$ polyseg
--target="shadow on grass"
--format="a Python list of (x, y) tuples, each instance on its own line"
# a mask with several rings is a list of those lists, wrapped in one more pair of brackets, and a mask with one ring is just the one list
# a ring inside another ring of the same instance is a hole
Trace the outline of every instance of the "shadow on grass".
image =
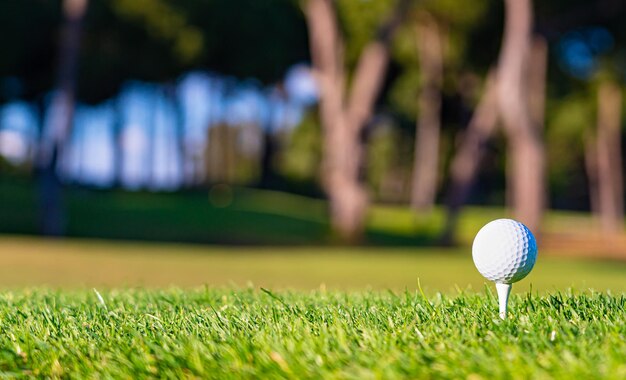
[[(245, 188), (235, 188), (229, 197), (222, 197), (216, 202), (207, 191), (188, 191), (173, 193), (132, 192), (89, 189), (82, 187), (66, 187), (65, 192), (65, 201), (67, 216), (67, 236), (76, 237), (130, 240), (185, 242), (202, 244), (288, 246), (337, 244), (331, 234), (325, 201), (285, 193)], [(4, 182), (0, 183), (0, 194), (2, 213), (0, 220), (0, 232), (37, 235), (37, 214), (35, 189), (32, 183), (25, 181)], [(433, 245), (437, 242), (431, 229), (418, 234), (419, 229), (409, 225), (412, 219), (393, 211), (394, 215), (379, 211), (375, 223), (368, 223), (365, 245), (382, 246), (418, 246)]]

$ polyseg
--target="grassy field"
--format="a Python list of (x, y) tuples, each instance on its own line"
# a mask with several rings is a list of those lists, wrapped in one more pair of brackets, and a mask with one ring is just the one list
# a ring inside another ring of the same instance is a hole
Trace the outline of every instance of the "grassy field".
[(130, 377), (207, 378), (338, 378), (354, 379), (385, 378), (522, 379), (531, 378), (592, 379), (596, 378), (623, 379), (626, 375), (626, 319), (626, 297), (600, 293), (555, 293), (543, 296), (527, 293), (513, 296), (511, 315), (505, 322), (498, 319), (493, 293), (423, 296), (419, 291), (393, 292), (277, 292), (249, 289), (204, 289), (191, 291), (171, 290), (55, 291), (39, 289), (0, 293), (0, 370), (3, 377), (126, 378)]
[[(333, 242), (328, 223), (327, 206), (325, 201), (281, 192), (244, 188), (234, 188), (231, 202), (216, 205), (206, 191), (175, 193), (156, 193), (90, 190), (83, 188), (70, 187), (65, 190), (67, 236), (71, 237), (184, 242), (236, 245), (327, 245)], [(444, 212), (440, 207), (427, 215), (415, 215), (408, 207), (375, 205), (368, 212), (365, 244), (373, 246), (431, 246), (437, 244), (445, 221)], [(37, 234), (37, 198), (34, 183), (21, 180), (4, 180), (0, 179), (0, 233), (19, 234)], [(587, 213), (549, 211), (545, 220), (546, 243), (551, 243), (551, 235), (567, 233), (569, 239), (588, 235), (597, 227)], [(482, 225), (491, 220), (508, 216), (503, 207), (467, 207), (461, 215), (457, 237), (461, 244), (467, 245)], [(595, 247), (588, 247), (591, 252), (606, 249), (596, 242)], [(570, 244), (567, 248), (577, 248), (578, 244)], [(558, 235), (559, 242), (568, 240)], [(626, 246), (621, 252), (626, 259)]]
[[(0, 288), (17, 288), (33, 286), (44, 286), (65, 288), (90, 287), (106, 288), (143, 286), (151, 288), (173, 286), (189, 288), (201, 286), (245, 286), (249, 284), (277, 289), (291, 288), (305, 290), (324, 288), (341, 290), (392, 289), (397, 291), (416, 288), (418, 279), (426, 293), (442, 292), (453, 293), (458, 289), (482, 291), (486, 283), (474, 267), (469, 248), (444, 249), (424, 248), (272, 247), (232, 247), (155, 243), (129, 243), (86, 240), (52, 240), (28, 237), (0, 236)], [(514, 293), (532, 288), (542, 292), (560, 290), (570, 287), (621, 292), (626, 291), (626, 262), (554, 257), (540, 251), (536, 267), (528, 277), (514, 287)]]
[[(69, 239), (45, 239), (27, 235), (36, 232), (33, 194), (19, 187), (0, 186), (0, 194), (14, 197), (0, 208), (0, 275), (0, 377), (105, 378), (154, 377), (179, 378), (513, 378), (626, 378), (626, 332), (626, 261), (592, 259), (588, 257), (622, 257), (624, 245), (577, 239), (578, 232), (592, 230), (593, 223), (585, 214), (554, 212), (548, 214), (535, 270), (513, 288), (510, 319), (499, 321), (493, 285), (485, 281), (474, 268), (469, 243), (480, 226), (489, 220), (507, 215), (500, 208), (468, 208), (460, 220), (459, 247), (433, 247), (444, 221), (440, 208), (427, 217), (416, 217), (404, 207), (376, 206), (369, 212), (366, 247), (332, 246), (323, 201), (267, 191), (236, 189), (233, 202), (226, 207), (215, 207), (201, 194), (142, 194), (72, 190), (67, 194)], [(186, 241), (227, 245), (180, 244), (163, 241)]]

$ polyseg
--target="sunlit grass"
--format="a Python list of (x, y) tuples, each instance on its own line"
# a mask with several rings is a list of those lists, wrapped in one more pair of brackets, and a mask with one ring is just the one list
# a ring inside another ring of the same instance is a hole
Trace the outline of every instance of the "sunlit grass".
[[(417, 217), (405, 207), (376, 206), (368, 217), (368, 240), (375, 244), (396, 244), (404, 247), (329, 247), (324, 202), (275, 192), (238, 190), (231, 205), (215, 208), (198, 193), (185, 199), (173, 194), (74, 193), (70, 199), (71, 235), (145, 238), (182, 239), (236, 243), (264, 242), (264, 247), (149, 243), (76, 239), (44, 239), (36, 237), (0, 235), (0, 372), (3, 377), (102, 378), (155, 377), (178, 378), (521, 378), (625, 378), (626, 262), (556, 257), (552, 251), (541, 249), (534, 272), (513, 287), (509, 320), (499, 321), (493, 287), (474, 270), (469, 243), (482, 223), (507, 215), (502, 208), (467, 208), (459, 222), (459, 246), (455, 248), (431, 248), (444, 222), (442, 209)], [(578, 231), (590, 228), (592, 220), (584, 214), (551, 212), (545, 221), (548, 233), (565, 227)], [(29, 208), (21, 218), (17, 205), (12, 212), (28, 233)], [(271, 246), (276, 241), (294, 246)]]
[[(469, 247), (453, 249), (429, 248), (401, 248), (295, 247), (220, 247), (174, 244), (107, 242), (87, 240), (53, 240), (36, 238), (0, 236), (0, 287), (14, 287), (44, 285), (65, 287), (96, 286), (101, 287), (138, 286), (159, 287), (172, 285), (190, 287), (205, 285), (244, 285), (251, 284), (275, 288), (313, 289), (322, 286), (331, 289), (415, 289), (418, 279), (426, 291), (456, 292), (458, 288), (481, 291), (486, 283), (474, 268)], [(581, 289), (592, 288), (599, 290), (626, 291), (626, 263), (550, 257), (541, 251), (534, 271), (524, 280), (514, 287), (514, 292), (528, 289), (531, 285), (536, 291), (551, 291), (574, 286)]]
[(548, 295), (525, 293), (512, 296), (510, 316), (505, 322), (498, 319), (494, 295), (489, 292), (424, 296), (416, 289), (398, 292), (281, 292), (259, 289), (223, 289), (202, 288), (194, 290), (113, 290), (55, 291), (39, 289), (0, 293), (0, 367), (4, 377), (133, 378), (142, 377), (185, 378), (386, 378), (499, 378), (516, 379), (539, 378), (581, 379), (626, 377), (626, 346), (625, 297), (593, 292), (554, 292)]

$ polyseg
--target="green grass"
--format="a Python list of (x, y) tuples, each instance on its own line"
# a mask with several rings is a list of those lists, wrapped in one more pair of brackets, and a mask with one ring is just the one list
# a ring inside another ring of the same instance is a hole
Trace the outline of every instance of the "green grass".
[[(373, 206), (368, 218), (367, 239), (373, 245), (393, 245), (401, 247), (330, 247), (325, 202), (281, 193), (239, 189), (228, 207), (213, 206), (204, 194), (140, 194), (72, 189), (67, 192), (70, 237), (77, 237), (229, 243), (224, 246), (102, 241), (83, 239), (55, 240), (0, 234), (0, 378), (105, 378), (156, 377), (177, 378), (489, 378), (626, 378), (626, 294), (626, 262), (576, 259), (555, 256), (550, 250), (541, 250), (535, 270), (513, 289), (510, 319), (499, 321), (493, 288), (475, 270), (468, 245), (478, 228), (489, 220), (507, 215), (501, 208), (467, 208), (459, 222), (459, 248), (432, 248), (444, 222), (441, 209), (419, 219), (404, 207)], [(7, 200), (0, 207), (0, 231), (24, 234), (36, 232), (34, 196), (29, 185), (1, 184), (0, 199)], [(546, 219), (546, 231), (587, 231), (593, 224), (585, 214), (551, 212)]]
[[(182, 287), (213, 286), (245, 286), (250, 283), (259, 286), (284, 289), (291, 288), (307, 290), (321, 288), (346, 290), (373, 289), (392, 289), (398, 291), (415, 288), (419, 279), (424, 290), (429, 294), (436, 292), (455, 292), (457, 288), (478, 291), (483, 289), (485, 281), (474, 268), (469, 248), (446, 249), (434, 248), (267, 247), (232, 247), (153, 243), (131, 243), (85, 240), (53, 240), (37, 238), (0, 236), (0, 288), (15, 288), (41, 285), (64, 288), (91, 287), (105, 288), (134, 286), (153, 287), (178, 286)], [(531, 288), (543, 292), (560, 290), (571, 287), (619, 292), (626, 292), (626, 263), (622, 262), (552, 257), (540, 250), (536, 267), (528, 277), (514, 287), (514, 294)]]
[[(468, 244), (479, 227), (487, 221), (505, 215), (501, 208), (468, 208), (460, 221), (459, 235), (462, 245), (456, 248), (428, 248), (439, 232), (444, 218), (440, 209), (427, 217), (415, 218), (406, 208), (377, 206), (371, 210), (368, 222), (368, 241), (373, 244), (390, 244), (404, 247), (330, 247), (324, 202), (280, 193), (239, 189), (229, 207), (213, 207), (203, 194), (141, 194), (72, 190), (68, 194), (70, 236), (247, 244), (260, 243), (265, 247), (116, 242), (84, 239), (55, 240), (0, 234), (0, 377), (5, 378), (343, 378), (359, 379), (376, 378), (521, 378), (626, 378), (626, 332), (626, 262), (561, 258), (541, 249), (535, 270), (513, 289), (509, 320), (499, 321), (493, 288), (474, 269)], [(17, 196), (0, 208), (0, 231), (28, 234), (35, 231), (32, 194), (17, 187), (8, 192)], [(588, 229), (591, 219), (581, 214), (552, 212), (546, 220), (547, 230)], [(0, 187), (1, 196), (8, 188)]]
[[(224, 206), (212, 204), (206, 191), (174, 193), (154, 193), (114, 191), (101, 191), (70, 187), (65, 190), (67, 233), (69, 237), (187, 242), (236, 245), (329, 245), (333, 240), (328, 221), (327, 205), (325, 201), (274, 191), (240, 188), (234, 189), (232, 202)], [(430, 214), (417, 216), (406, 206), (392, 206), (374, 205), (368, 212), (365, 244), (376, 246), (436, 246), (444, 225), (444, 211), (438, 207)], [(21, 180), (8, 181), (0, 178), (0, 232), (15, 234), (37, 234), (37, 198), (34, 183)], [(467, 246), (481, 226), (490, 220), (508, 216), (503, 207), (466, 207), (459, 218), (458, 240)], [(584, 234), (594, 230), (593, 220), (585, 213), (550, 211), (545, 220), (546, 233), (567, 231), (576, 234)]]
[(497, 305), (492, 292), (446, 295), (437, 294), (426, 298), (415, 288), (404, 292), (294, 292), (265, 292), (260, 289), (225, 289), (167, 290), (53, 291), (41, 288), (0, 293), (0, 370), (3, 377), (127, 378), (131, 377), (204, 378), (340, 378), (353, 379), (386, 378), (516, 379), (537, 378), (585, 379), (604, 378), (622, 379), (626, 377), (626, 298), (622, 294), (557, 292), (547, 295), (525, 293), (512, 296), (510, 317), (503, 322), (497, 318)]

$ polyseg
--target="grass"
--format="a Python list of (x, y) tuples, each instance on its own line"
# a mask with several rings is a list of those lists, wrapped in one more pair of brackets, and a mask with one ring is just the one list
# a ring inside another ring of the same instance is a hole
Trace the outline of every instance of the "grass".
[[(324, 201), (285, 193), (256, 189), (234, 188), (232, 202), (225, 204), (214, 204), (206, 191), (175, 193), (155, 193), (91, 190), (83, 188), (70, 187), (65, 190), (67, 235), (71, 237), (242, 245), (290, 246), (299, 245), (328, 245), (333, 242), (328, 222), (327, 205)], [(373, 246), (431, 246), (437, 243), (444, 225), (444, 211), (438, 207), (431, 214), (417, 216), (405, 206), (389, 206), (375, 205), (370, 209), (367, 220), (365, 244)], [(0, 178), (0, 233), (37, 235), (37, 198), (34, 183), (22, 180), (9, 180)], [(466, 207), (459, 220), (458, 238), (461, 244), (468, 245), (479, 228), (490, 220), (508, 216), (503, 207)], [(550, 211), (545, 220), (546, 233), (568, 232), (573, 236), (586, 235), (595, 228), (593, 221), (586, 213)], [(607, 250), (597, 245), (590, 250)], [(615, 256), (626, 257), (626, 251)]]
[[(348, 247), (326, 246), (330, 242), (324, 202), (280, 193), (239, 189), (228, 207), (213, 206), (203, 194), (139, 194), (74, 190), (68, 191), (69, 236), (232, 244), (221, 246), (90, 240), (86, 239), (53, 240), (0, 234), (0, 351), (0, 378), (194, 378), (504, 378), (626, 378), (626, 297), (626, 262), (557, 257), (549, 248), (541, 250), (535, 270), (513, 289), (510, 318), (499, 321), (493, 288), (474, 269), (468, 244), (479, 227), (489, 220), (505, 215), (501, 208), (468, 208), (460, 220), (459, 237), (462, 244), (455, 248), (431, 248), (444, 220), (440, 209), (425, 218), (415, 218), (406, 208), (377, 206), (371, 210), (368, 222), (368, 243), (395, 247)], [(0, 210), (0, 231), (27, 234), (36, 232), (33, 194), (25, 187), (0, 185), (0, 196), (8, 195)], [(546, 231), (590, 229), (590, 219), (582, 214), (551, 212), (546, 221)]]
[(498, 319), (493, 292), (461, 293), (452, 296), (437, 294), (426, 298), (417, 290), (399, 292), (271, 291), (259, 289), (228, 289), (164, 290), (56, 291), (39, 289), (0, 292), (0, 370), (3, 377), (127, 378), (132, 377), (189, 378), (333, 378), (356, 379), (381, 378), (490, 378), (515, 379), (538, 378), (606, 378), (623, 379), (626, 375), (626, 343), (626, 296), (592, 292), (558, 292), (548, 295), (525, 293), (512, 296), (510, 317), (505, 322)]
[[(281, 289), (292, 288), (306, 290), (323, 288), (340, 290), (377, 289), (392, 289), (396, 291), (415, 288), (419, 279), (427, 294), (438, 292), (455, 292), (457, 288), (474, 291), (483, 289), (485, 281), (474, 268), (469, 247), (453, 249), (426, 248), (270, 247), (233, 247), (154, 243), (129, 243), (88, 240), (55, 240), (27, 237), (0, 236), (0, 288), (16, 288), (34, 286), (47, 286), (64, 289), (82, 287), (114, 288), (139, 286), (153, 288), (176, 286), (191, 288), (205, 285), (214, 286), (246, 286), (250, 283), (259, 286)], [(542, 292), (561, 290), (572, 286), (581, 289), (592, 288), (599, 291), (610, 289), (614, 292), (626, 292), (626, 262), (604, 261), (549, 256), (541, 250), (536, 267), (528, 277), (514, 287), (514, 293), (532, 289)]]

